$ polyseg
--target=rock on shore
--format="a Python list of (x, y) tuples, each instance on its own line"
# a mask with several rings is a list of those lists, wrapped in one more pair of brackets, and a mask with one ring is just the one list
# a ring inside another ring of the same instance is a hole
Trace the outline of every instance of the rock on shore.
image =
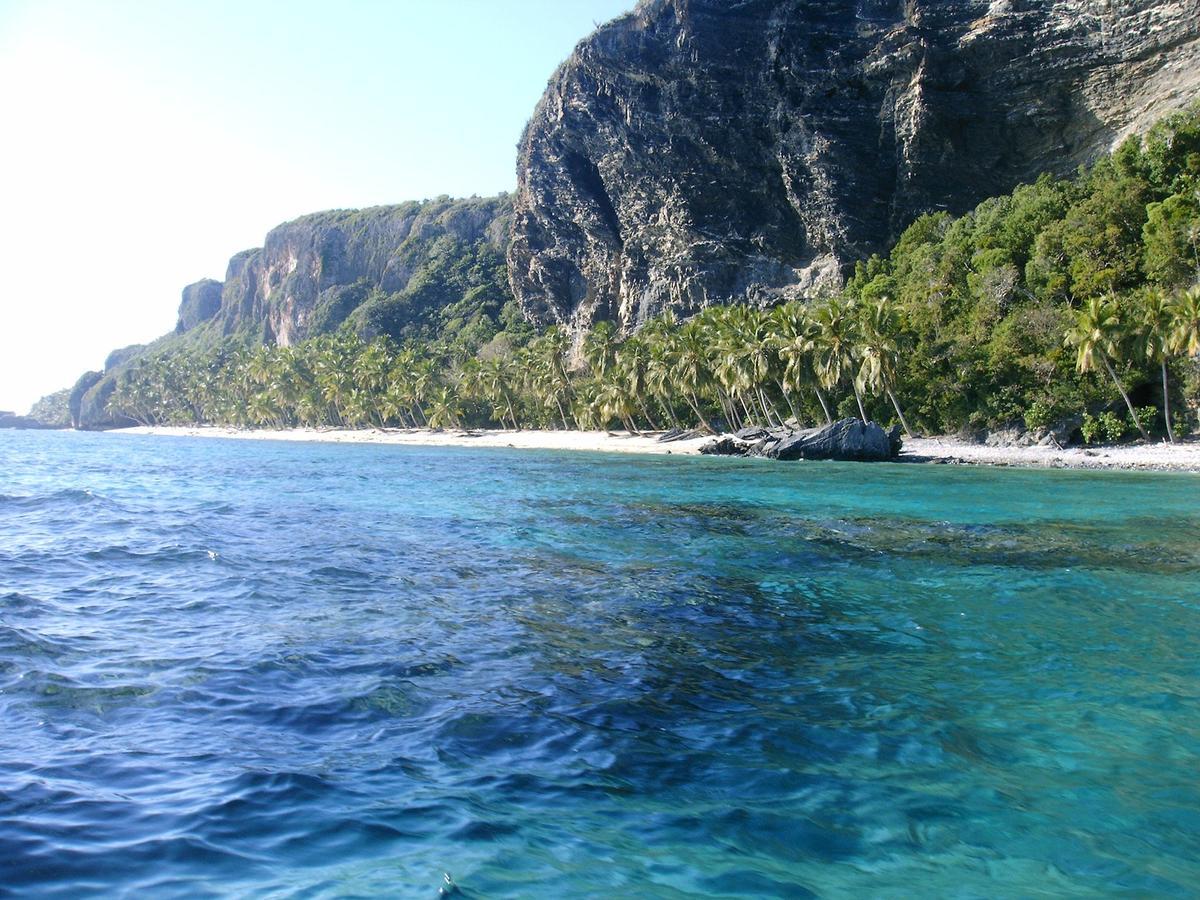
[(898, 457), (902, 446), (899, 425), (887, 431), (873, 421), (865, 423), (855, 418), (846, 418), (825, 426), (805, 430), (748, 428), (729, 436), (722, 436), (701, 447), (699, 452), (706, 455), (758, 456), (774, 459), (787, 460), (885, 461)]

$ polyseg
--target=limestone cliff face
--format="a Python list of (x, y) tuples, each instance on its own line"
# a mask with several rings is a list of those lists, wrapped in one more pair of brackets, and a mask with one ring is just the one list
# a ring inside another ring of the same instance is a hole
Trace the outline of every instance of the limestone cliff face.
[(210, 279), (204, 279), (183, 288), (176, 329), (176, 333), (184, 333), (209, 320), (220, 311), (223, 283)]
[(513, 215), (509, 197), (458, 200), (442, 199), (357, 210), (319, 212), (282, 224), (268, 233), (263, 247), (237, 253), (229, 262), (225, 282), (206, 279), (183, 288), (175, 332), (148, 345), (124, 348), (109, 355), (102, 372), (85, 373), (70, 392), (69, 413), (74, 428), (99, 429), (134, 424), (131, 420), (112, 414), (106, 407), (122, 372), (144, 356), (211, 343), (227, 336), (284, 345), (349, 324), (367, 338), (383, 332), (404, 337), (469, 292), (477, 305), (490, 303), (495, 309), (511, 298), (503, 265)]
[(713, 302), (769, 302), (840, 282), (851, 262), (881, 248), (919, 213), (937, 208), (958, 212), (1046, 171), (1064, 172), (1110, 148), (1115, 140), (1193, 98), (1200, 83), (1200, 0), (665, 0), (645, 1), (584, 41), (554, 76), (521, 141), (513, 239), (508, 253), (513, 290), (532, 319), (583, 326), (607, 318), (627, 329), (669, 307), (684, 315)]
[(313, 214), (280, 225), (268, 233), (263, 247), (235, 255), (230, 261), (217, 308), (209, 312), (199, 293), (204, 281), (185, 290), (178, 331), (185, 331), (210, 318), (223, 334), (250, 333), (266, 342), (288, 345), (314, 334), (336, 328), (369, 297), (401, 295), (436, 254), (472, 252), (484, 247), (502, 255), (508, 242), (511, 205), (506, 197), (482, 199), (456, 200), (445, 199), (358, 210), (341, 210)]

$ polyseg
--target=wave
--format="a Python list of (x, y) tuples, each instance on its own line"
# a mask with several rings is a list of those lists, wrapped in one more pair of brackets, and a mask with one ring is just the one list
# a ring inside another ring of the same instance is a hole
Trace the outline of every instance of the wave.
[(112, 503), (108, 498), (87, 489), (61, 489), (49, 493), (28, 495), (14, 495), (0, 494), (0, 510), (7, 508), (34, 509), (48, 506), (67, 505), (84, 506), (95, 503)]
[(150, 563), (202, 562), (215, 560), (218, 554), (206, 549), (193, 549), (172, 545), (142, 550), (137, 550), (121, 545), (113, 545), (88, 551), (82, 554), (82, 558), (90, 562), (127, 563), (140, 566)]

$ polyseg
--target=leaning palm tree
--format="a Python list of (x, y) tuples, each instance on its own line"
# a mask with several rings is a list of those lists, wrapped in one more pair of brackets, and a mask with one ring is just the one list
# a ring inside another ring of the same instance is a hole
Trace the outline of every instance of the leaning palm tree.
[(648, 427), (653, 430), (657, 427), (645, 401), (648, 391), (648, 370), (650, 362), (649, 348), (644, 340), (636, 335), (628, 338), (617, 352), (616, 361), (617, 378), (626, 393), (632, 398)]
[(1139, 420), (1126, 390), (1112, 364), (1112, 357), (1119, 358), (1122, 342), (1128, 337), (1127, 326), (1123, 323), (1116, 300), (1110, 297), (1092, 297), (1078, 312), (1075, 326), (1066, 333), (1065, 344), (1076, 349), (1076, 366), (1080, 373), (1095, 371), (1098, 360), (1114, 382), (1128, 409), (1130, 416), (1144, 439), (1149, 440), (1149, 436)]
[(797, 421), (801, 420), (788, 389), (799, 392), (806, 384), (812, 386), (823, 411), (827, 425), (833, 422), (827, 400), (813, 367), (815, 340), (815, 323), (808, 309), (794, 300), (772, 310), (773, 329), (777, 355), (784, 366), (779, 378), (779, 386)]
[(566, 368), (565, 360), (571, 348), (571, 337), (568, 331), (557, 326), (550, 326), (541, 338), (540, 351), (543, 355), (543, 366), (548, 370), (547, 377), (555, 390), (555, 400), (566, 429), (566, 418), (563, 400), (567, 409), (572, 410), (572, 417), (577, 428), (581, 427), (579, 422), (573, 411), (575, 399), (572, 383)]
[(450, 387), (442, 385), (431, 394), (428, 421), (429, 428), (459, 427), (462, 411), (457, 398)]
[(1143, 296), (1141, 312), (1141, 329), (1138, 336), (1141, 350), (1149, 361), (1160, 365), (1164, 421), (1168, 438), (1171, 443), (1175, 442), (1170, 414), (1168, 382), (1168, 362), (1174, 352), (1175, 337), (1173, 332), (1174, 318), (1172, 303), (1165, 293), (1160, 290), (1151, 290)]
[(623, 383), (617, 379), (600, 382), (593, 406), (597, 419), (606, 430), (613, 417), (619, 419), (629, 434), (639, 433), (632, 420), (635, 409), (633, 399)]
[(882, 389), (891, 402), (907, 436), (913, 436), (893, 390), (896, 378), (896, 365), (899, 353), (896, 338), (900, 330), (898, 313), (887, 297), (865, 303), (861, 308), (858, 324), (858, 355), (862, 361), (857, 377), (858, 386), (873, 391)]
[(672, 372), (674, 351), (673, 334), (648, 335), (646, 339), (649, 346), (646, 375), (646, 385), (666, 414), (673, 428), (680, 429), (681, 425), (675, 410), (675, 399), (672, 394), (673, 383)]
[[(853, 301), (831, 297), (817, 307), (813, 315), (814, 327), (813, 345), (814, 353), (814, 366), (821, 384), (827, 389), (832, 390), (843, 381), (844, 376), (850, 372), (855, 361), (855, 326)], [(862, 421), (867, 419), (858, 385), (850, 379)]]
[(583, 341), (583, 355), (590, 369), (598, 378), (603, 379), (614, 362), (618, 342), (615, 330), (611, 322), (605, 321), (598, 321), (585, 335)]
[(500, 413), (501, 426), (505, 424), (504, 413), (506, 409), (514, 431), (520, 428), (514, 409), (510, 385), (511, 373), (508, 363), (499, 357), (492, 357), (482, 364), (482, 382), (486, 396)]
[(748, 398), (750, 408), (757, 407), (769, 425), (777, 425), (777, 414), (764, 389), (778, 368), (776, 346), (768, 314), (745, 306), (725, 307), (720, 320), (722, 326), (717, 343), (719, 356), (718, 371), (730, 373), (729, 380), (740, 397)]
[(1190, 357), (1200, 356), (1200, 284), (1182, 292), (1175, 297), (1171, 305), (1172, 319), (1172, 345), (1175, 351)]
[(677, 333), (676, 352), (672, 372), (675, 383), (680, 389), (687, 404), (695, 414), (701, 426), (713, 432), (717, 430), (708, 420), (701, 408), (699, 395), (708, 387), (712, 380), (712, 374), (709, 368), (709, 341), (702, 324), (694, 320), (686, 323)]

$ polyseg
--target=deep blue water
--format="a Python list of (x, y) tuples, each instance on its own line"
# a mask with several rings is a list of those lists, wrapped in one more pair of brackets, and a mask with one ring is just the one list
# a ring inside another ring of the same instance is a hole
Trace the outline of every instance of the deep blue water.
[(0, 432), (0, 893), (44, 897), (435, 897), (449, 872), (465, 897), (1196, 896), (1200, 880), (1200, 478), (1190, 476), (853, 465)]

